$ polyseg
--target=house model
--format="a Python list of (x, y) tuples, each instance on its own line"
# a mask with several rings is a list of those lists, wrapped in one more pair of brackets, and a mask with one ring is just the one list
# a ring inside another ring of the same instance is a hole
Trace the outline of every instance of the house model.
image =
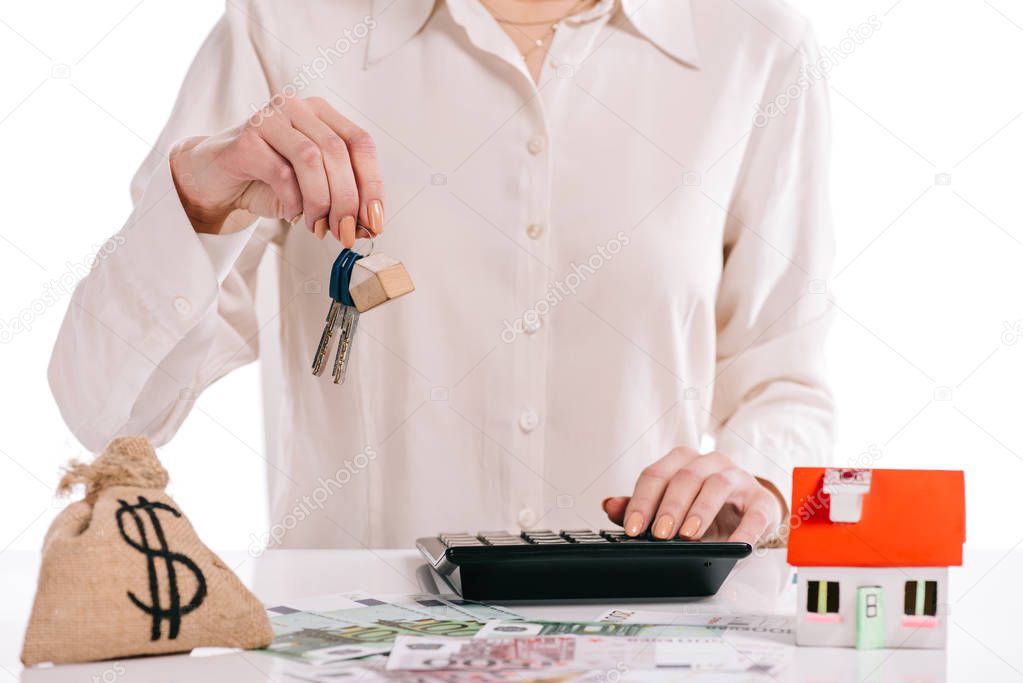
[(796, 643), (802, 645), (877, 648), (944, 648), (948, 629), (947, 592), (948, 567), (962, 565), (962, 548), (965, 537), (965, 500), (964, 477), (962, 471), (796, 468), (793, 474), (792, 513), (788, 546), (788, 563), (798, 568)]

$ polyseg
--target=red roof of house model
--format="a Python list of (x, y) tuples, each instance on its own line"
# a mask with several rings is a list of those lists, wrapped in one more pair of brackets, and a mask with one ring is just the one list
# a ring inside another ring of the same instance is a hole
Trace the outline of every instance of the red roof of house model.
[(858, 522), (838, 523), (829, 520), (830, 496), (821, 489), (826, 468), (796, 468), (793, 473), (792, 512), (788, 545), (788, 563), (795, 566), (950, 566), (962, 564), (962, 546), (965, 539), (965, 492), (963, 471), (872, 469), (870, 489), (863, 497), (861, 518)]

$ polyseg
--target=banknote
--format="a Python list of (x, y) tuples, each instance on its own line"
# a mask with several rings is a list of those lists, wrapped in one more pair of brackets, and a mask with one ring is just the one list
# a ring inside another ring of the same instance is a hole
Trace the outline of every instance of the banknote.
[(493, 620), (502, 620), (506, 621), (523, 619), (524, 617), (512, 611), (495, 605), (464, 599), (452, 594), (437, 595), (433, 594), (408, 594), (406, 595), (377, 595), (372, 597), (385, 601), (397, 606), (423, 613), (443, 621), (460, 621), (469, 620), (483, 622)]
[(340, 620), (305, 611), (287, 605), (279, 605), (267, 608), (266, 612), (274, 632), (277, 636), (306, 629), (330, 628), (338, 625)]
[[(432, 607), (435, 614), (457, 617), (462, 620), (437, 618), (425, 610), (417, 611), (411, 606), (360, 593), (351, 593), (302, 600), (269, 608), (267, 612), (276, 637), (268, 649), (270, 653), (319, 663), (358, 658), (371, 654), (387, 652), (398, 635), (420, 635), (466, 637), (476, 634), (484, 624), (450, 606)], [(412, 603), (407, 595), (402, 601)], [(293, 605), (299, 605), (307, 609), (299, 609)], [(310, 611), (318, 608), (323, 611)]]
[(369, 624), (396, 629), (401, 632), (454, 637), (475, 635), (485, 620), (472, 616), (470, 610), (441, 599), (431, 599), (421, 594), (397, 596), (381, 596), (358, 592), (352, 592), (321, 599), (312, 599), (313, 612), (323, 616), (352, 623)]
[(661, 638), (702, 637), (707, 638), (720, 637), (720, 633), (696, 626), (665, 624), (653, 624), (605, 622), (563, 622), (539, 620), (524, 620), (511, 622), (492, 621), (485, 624), (475, 636), (479, 638), (489, 638), (567, 635), (614, 637)]
[(375, 623), (380, 620), (398, 621), (426, 617), (431, 617), (445, 621), (473, 620), (482, 622), (497, 619), (508, 621), (522, 619), (521, 615), (499, 606), (463, 599), (455, 595), (411, 594), (395, 595), (377, 595), (361, 592), (350, 592), (300, 599), (287, 604), (288, 609), (361, 623)]
[(385, 655), (389, 653), (392, 645), (368, 645), (346, 644), (344, 645), (333, 645), (316, 649), (307, 650), (302, 653), (304, 659), (317, 666), (331, 666), (342, 663), (346, 663), (351, 660), (362, 659), (374, 655)]
[(303, 656), (312, 651), (327, 648), (350, 646), (366, 647), (368, 652), (387, 652), (396, 637), (410, 632), (394, 625), (377, 623), (359, 623), (312, 612), (303, 611), (290, 606), (268, 607), (267, 612), (275, 638), (269, 649), (271, 653), (289, 656)]
[(731, 615), (708, 613), (677, 613), (648, 610), (635, 610), (624, 608), (615, 608), (609, 610), (600, 617), (598, 621), (620, 624), (664, 624), (692, 626), (727, 631), (789, 635), (795, 632), (795, 618), (791, 615)]
[(387, 662), (387, 670), (438, 670), (471, 671), (525, 670), (536, 672), (619, 670), (623, 667), (629, 670), (667, 668), (694, 671), (763, 671), (771, 665), (755, 661), (720, 638), (681, 638), (651, 639), (627, 637), (542, 636), (538, 637), (453, 639), (449, 638), (412, 638), (401, 636), (395, 642)]
[(437, 596), (460, 611), (464, 612), (469, 618), (481, 621), (499, 620), (508, 621), (525, 619), (522, 615), (500, 606), (469, 600), (453, 595)]
[(476, 635), (483, 626), (483, 622), (472, 620), (459, 621), (435, 619), (430, 617), (424, 617), (419, 619), (409, 620), (382, 620), (377, 623), (381, 626), (390, 626), (404, 633), (409, 634), (424, 636), (469, 637)]
[(393, 620), (412, 619), (432, 616), (428, 611), (414, 607), (410, 604), (399, 605), (374, 595), (362, 592), (348, 592), (300, 599), (288, 603), (288, 607), (329, 617), (338, 618), (348, 622), (365, 623), (375, 623), (380, 620)]
[[(459, 609), (448, 601), (444, 596), (428, 594), (416, 594), (394, 595), (388, 594), (373, 596), (378, 599), (387, 601), (395, 605), (419, 612), (437, 619), (450, 621), (467, 620), (475, 619), (469, 612)], [(481, 618), (477, 621), (486, 621)]]
[[(596, 679), (584, 681), (584, 674), (580, 672), (570, 672), (537, 675), (527, 671), (504, 670), (489, 672), (465, 671), (394, 671), (385, 669), (386, 657), (374, 656), (365, 659), (336, 666), (315, 667), (303, 665), (286, 665), (282, 672), (286, 678), (314, 683), (567, 683), (574, 681), (581, 683), (597, 683)], [(605, 679), (599, 683), (609, 683)]]
[[(484, 624), (476, 621), (444, 621), (426, 617), (415, 620), (390, 622), (383, 620), (375, 624), (348, 624), (335, 620), (312, 627), (293, 628), (289, 625), (279, 630), (280, 618), (270, 619), (275, 632), (275, 639), (268, 649), (270, 653), (293, 657), (320, 659), (326, 657), (351, 659), (371, 654), (388, 652), (396, 638), (401, 635), (467, 637), (475, 635)], [(302, 621), (314, 621), (309, 618), (320, 615), (301, 614)]]
[(598, 678), (587, 679), (585, 672), (570, 672), (554, 675), (538, 677), (532, 674), (502, 671), (486, 673), (463, 671), (387, 671), (383, 672), (369, 671), (362, 667), (355, 666), (334, 670), (307, 667), (284, 672), (286, 679), (311, 683), (567, 683), (571, 682), (584, 683), (602, 683)]

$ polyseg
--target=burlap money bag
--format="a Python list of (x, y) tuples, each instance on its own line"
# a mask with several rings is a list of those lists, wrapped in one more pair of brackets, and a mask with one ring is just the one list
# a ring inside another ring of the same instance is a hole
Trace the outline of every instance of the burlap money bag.
[(226, 564), (202, 543), (186, 517), (164, 490), (169, 477), (145, 438), (123, 437), (116, 439), (90, 464), (72, 462), (58, 489), (63, 492), (80, 483), (86, 486), (85, 498), (66, 507), (53, 522), (44, 540), (38, 586), (21, 657), (25, 666), (44, 662), (65, 663), (187, 651), (200, 646), (255, 648), (268, 646), (273, 636), (264, 608)]

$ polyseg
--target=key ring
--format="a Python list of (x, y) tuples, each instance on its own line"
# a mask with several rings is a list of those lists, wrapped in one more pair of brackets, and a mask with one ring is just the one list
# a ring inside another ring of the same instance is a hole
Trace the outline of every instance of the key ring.
[[(366, 226), (361, 223), (357, 222), (356, 239), (367, 239), (370, 243), (370, 249), (368, 253), (362, 254), (363, 257), (367, 257), (371, 255), (375, 248), (374, 236), (372, 231)], [(359, 229), (366, 233), (367, 237), (363, 238), (358, 237)]]

